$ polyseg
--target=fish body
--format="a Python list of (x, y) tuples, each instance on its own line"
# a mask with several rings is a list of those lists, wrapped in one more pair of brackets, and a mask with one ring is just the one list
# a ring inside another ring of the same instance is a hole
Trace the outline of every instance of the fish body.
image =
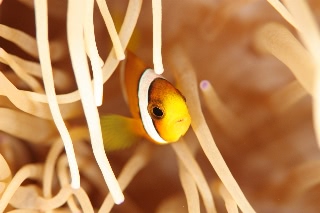
[[(183, 135), (184, 135), (190, 126), (191, 120), (186, 103), (186, 100), (179, 90), (174, 87), (170, 82), (160, 75), (155, 74), (153, 70), (149, 68), (138, 58), (132, 53), (128, 52), (125, 67), (121, 74), (121, 78), (124, 96), (133, 118), (128, 118), (121, 116), (113, 115), (101, 116), (101, 123), (106, 150), (111, 150), (124, 148), (129, 146), (136, 142), (139, 138), (143, 137), (157, 144), (166, 144), (177, 141)], [(117, 131), (118, 134), (112, 133)]]

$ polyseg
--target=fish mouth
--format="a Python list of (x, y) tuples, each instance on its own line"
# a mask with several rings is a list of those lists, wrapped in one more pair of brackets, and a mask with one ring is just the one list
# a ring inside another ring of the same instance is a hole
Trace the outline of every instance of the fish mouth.
[(175, 142), (179, 140), (188, 130), (190, 126), (191, 120), (188, 116), (177, 116), (174, 118), (171, 117), (170, 121), (164, 126), (158, 126), (161, 127), (157, 129), (161, 130), (158, 134), (165, 140), (169, 142)]
[(179, 123), (180, 123), (186, 120), (187, 119), (180, 119), (176, 122)]
[(182, 118), (178, 120), (175, 123), (175, 129), (181, 133), (180, 136), (182, 136), (186, 133), (189, 128), (190, 124), (190, 120), (187, 118)]

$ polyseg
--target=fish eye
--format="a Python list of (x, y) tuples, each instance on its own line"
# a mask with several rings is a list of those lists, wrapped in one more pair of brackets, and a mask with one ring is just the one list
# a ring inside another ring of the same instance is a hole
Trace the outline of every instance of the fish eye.
[(162, 107), (156, 105), (152, 105), (149, 109), (149, 113), (152, 117), (156, 119), (160, 119), (163, 118), (164, 114), (164, 109), (163, 111)]
[(162, 117), (163, 116), (163, 112), (160, 108), (156, 107), (153, 107), (152, 111), (155, 116), (158, 117)]

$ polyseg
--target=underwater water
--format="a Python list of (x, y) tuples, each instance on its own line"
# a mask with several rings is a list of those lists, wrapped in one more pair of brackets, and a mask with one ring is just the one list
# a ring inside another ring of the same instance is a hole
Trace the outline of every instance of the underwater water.
[[(35, 212), (41, 211), (66, 212), (77, 211), (82, 212), (143, 212), (223, 212), (252, 211), (251, 206), (257, 212), (319, 212), (320, 155), (317, 136), (317, 72), (319, 65), (315, 54), (318, 49), (316, 36), (304, 37), (303, 32), (307, 32), (310, 20), (296, 16), (294, 5), (284, 1), (292, 14), (295, 25), (289, 23), (266, 1), (259, 0), (245, 1), (162, 1), (162, 54), (165, 77), (179, 88), (186, 98), (192, 120), (191, 127), (183, 139), (175, 144), (160, 146), (144, 140), (132, 147), (106, 154), (108, 161), (124, 192), (125, 202), (115, 206), (108, 190), (117, 192), (117, 183), (111, 190), (96, 161), (96, 155), (102, 154), (90, 145), (100, 140), (94, 133), (97, 126), (93, 124), (98, 115), (110, 114), (131, 115), (124, 99), (120, 82), (119, 62), (114, 53), (109, 54), (114, 44), (96, 2), (93, 12), (94, 34), (103, 74), (103, 103), (92, 112), (87, 100), (94, 100), (85, 92), (93, 91), (91, 86), (76, 68), (82, 65), (76, 53), (88, 51), (84, 58), (88, 63), (87, 76), (97, 80), (93, 66), (94, 58), (89, 51), (91, 45), (81, 33), (81, 14), (71, 22), (66, 22), (71, 8), (76, 8), (76, 2), (48, 1), (48, 33), (53, 82), (60, 113), (54, 114), (48, 104), (48, 92), (50, 75), (43, 76), (45, 56), (40, 63), (38, 58), (47, 54), (38, 50), (41, 27), (36, 24), (35, 11), (33, 1), (13, 1), (3, 0), (0, 5), (0, 158), (0, 211)], [(132, 35), (123, 28), (122, 44), (129, 41), (128, 48), (148, 65), (153, 67), (152, 1), (113, 1), (109, 0), (107, 4), (118, 32), (126, 15), (138, 18), (136, 23), (127, 23), (134, 31)], [(64, 151), (63, 143), (69, 136), (72, 142), (79, 170), (81, 189), (70, 188), (71, 180), (68, 159)], [(317, 27), (319, 25), (320, 5), (317, 0), (308, 2)], [(57, 127), (58, 114), (64, 123)], [(73, 49), (78, 44), (83, 44), (82, 49)], [(80, 88), (81, 80), (89, 86)], [(63, 126), (67, 132), (62, 136)]]

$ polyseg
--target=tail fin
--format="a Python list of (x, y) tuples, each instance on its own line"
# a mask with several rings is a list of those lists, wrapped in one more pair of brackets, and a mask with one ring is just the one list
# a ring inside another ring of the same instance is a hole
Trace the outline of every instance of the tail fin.
[(107, 115), (100, 117), (100, 121), (102, 129), (102, 135), (103, 137), (105, 150), (108, 152), (127, 148), (138, 142), (142, 137), (140, 132), (142, 123), (138, 120), (118, 115)]

